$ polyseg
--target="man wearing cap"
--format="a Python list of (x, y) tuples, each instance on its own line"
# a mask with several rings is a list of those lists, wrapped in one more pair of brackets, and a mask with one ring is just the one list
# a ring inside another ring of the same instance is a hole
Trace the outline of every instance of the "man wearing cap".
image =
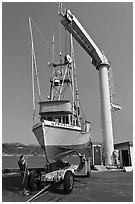
[(27, 163), (23, 154), (22, 156), (21, 154), (20, 159), (18, 162), (19, 167), (21, 172), (22, 182), (21, 189), (23, 189), (23, 195), (29, 195), (28, 191), (26, 190), (27, 182), (26, 184), (27, 180), (26, 178), (29, 176), (29, 172), (27, 168)]

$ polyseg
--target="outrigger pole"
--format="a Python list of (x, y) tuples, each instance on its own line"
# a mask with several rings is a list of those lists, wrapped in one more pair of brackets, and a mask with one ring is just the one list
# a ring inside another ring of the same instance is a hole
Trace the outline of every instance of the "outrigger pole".
[(31, 46), (31, 60), (32, 76), (32, 90), (33, 106), (33, 122), (35, 125), (36, 121), (36, 114), (35, 116), (36, 112), (35, 114), (36, 110), (36, 106), (35, 91), (35, 79), (37, 83), (37, 84), (39, 99), (40, 102), (41, 100), (41, 93), (39, 84), (38, 75), (37, 65), (34, 46), (33, 34), (32, 29), (31, 19), (29, 16), (29, 24), (30, 30)]
[[(30, 29), (31, 43), (31, 52), (32, 68), (31, 66), (32, 70), (32, 87), (33, 103), (33, 123), (36, 124), (36, 105), (35, 90), (35, 79), (36, 81), (38, 90), (39, 100), (41, 103), (41, 94), (39, 82), (38, 75), (38, 73), (36, 59), (34, 45), (33, 34), (32, 30), (32, 26), (30, 16), (29, 19), (29, 25)], [(44, 145), (45, 156), (47, 163), (49, 163), (48, 160), (46, 152), (46, 148)], [(44, 135), (44, 141), (45, 139), (45, 133), (43, 133)], [(54, 50), (53, 52), (53, 59), (54, 57)], [(54, 43), (54, 37), (53, 39), (53, 45)], [(42, 122), (42, 126), (44, 125)], [(44, 131), (44, 128), (43, 129)]]

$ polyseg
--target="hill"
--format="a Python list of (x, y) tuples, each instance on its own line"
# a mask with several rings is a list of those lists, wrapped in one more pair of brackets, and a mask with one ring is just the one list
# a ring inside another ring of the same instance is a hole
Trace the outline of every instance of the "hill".
[(40, 146), (36, 145), (26, 145), (19, 143), (3, 143), (2, 146), (2, 154), (5, 155), (3, 154), (10, 155), (19, 155), (23, 154), (28, 155), (43, 155), (44, 153), (43, 149)]

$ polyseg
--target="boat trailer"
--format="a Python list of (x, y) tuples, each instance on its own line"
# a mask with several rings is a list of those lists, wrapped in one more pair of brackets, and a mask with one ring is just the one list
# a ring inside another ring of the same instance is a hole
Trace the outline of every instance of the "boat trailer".
[[(53, 184), (55, 183), (64, 185), (63, 186), (64, 192), (67, 194), (71, 193), (73, 189), (74, 185), (74, 177), (79, 176), (84, 177), (82, 176), (89, 177), (90, 177), (90, 170), (91, 172), (90, 165), (90, 159), (86, 159), (86, 157), (81, 155), (80, 156), (80, 164), (78, 165), (71, 165), (67, 162), (62, 162), (62, 161), (52, 164), (43, 170), (43, 168), (41, 169), (32, 169), (28, 178), (28, 186), (31, 191), (36, 191), (40, 189), (40, 191), (35, 195), (33, 197), (34, 199), (36, 195), (37, 196)], [(44, 182), (45, 186), (41, 189), (41, 182)], [(30, 202), (32, 199), (31, 197)]]

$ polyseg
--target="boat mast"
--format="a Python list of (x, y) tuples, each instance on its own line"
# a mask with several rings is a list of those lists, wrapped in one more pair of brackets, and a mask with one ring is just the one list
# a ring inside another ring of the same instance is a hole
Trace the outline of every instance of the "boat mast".
[(35, 53), (34, 44), (33, 36), (32, 27), (31, 20), (29, 17), (29, 26), (30, 30), (31, 44), (31, 54), (32, 68), (31, 66), (32, 70), (32, 90), (33, 106), (33, 122), (35, 125), (36, 121), (36, 114), (35, 116), (36, 112), (35, 114), (36, 110), (36, 106), (35, 93), (35, 77), (36, 79), (37, 84), (39, 99), (40, 102), (41, 100), (41, 93), (39, 84), (38, 75), (37, 66)]
[(70, 35), (70, 39), (69, 44), (70, 42), (69, 50), (66, 48), (68, 47), (67, 44), (68, 38), (67, 33), (68, 35), (66, 28), (65, 30), (65, 53), (64, 62), (62, 62), (61, 46), (60, 31), (59, 29), (59, 41), (60, 57), (60, 61), (58, 64), (54, 62), (54, 35), (53, 37), (52, 56), (52, 61), (53, 62), (49, 63), (49, 67), (51, 67), (52, 71), (52, 77), (50, 80), (51, 84), (50, 89), (50, 96), (47, 98), (51, 100), (61, 100), (65, 98), (64, 94), (69, 85), (71, 87), (72, 107), (72, 120), (74, 124), (79, 124), (79, 116), (78, 112), (79, 102), (77, 104), (78, 96), (78, 92), (76, 78), (74, 53), (73, 42), (73, 38), (71, 33)]
[(79, 102), (78, 93), (78, 89), (76, 75), (76, 69), (75, 60), (74, 51), (73, 42), (73, 38), (72, 33), (70, 33), (71, 45), (71, 50), (72, 66), (72, 81), (73, 97), (73, 119), (74, 121), (75, 107), (76, 105), (76, 108), (77, 122), (80, 127), (79, 112)]
[(72, 120), (74, 125), (75, 120), (75, 116), (74, 118), (75, 112), (75, 94), (74, 79), (74, 60), (73, 45), (73, 41), (72, 34), (70, 34), (70, 43), (71, 53), (72, 65), (71, 63), (72, 69), (72, 85), (71, 83), (72, 87), (72, 98), (73, 96), (72, 101), (73, 99), (72, 104), (73, 102), (72, 108), (73, 106), (72, 115)]
[[(53, 92), (54, 82), (54, 78), (53, 78), (53, 82), (51, 83), (50, 94), (50, 100), (53, 100)], [(52, 65), (54, 64), (54, 35), (53, 37), (53, 41), (52, 54)], [(54, 67), (52, 66), (52, 69), (53, 75), (54, 77)]]

